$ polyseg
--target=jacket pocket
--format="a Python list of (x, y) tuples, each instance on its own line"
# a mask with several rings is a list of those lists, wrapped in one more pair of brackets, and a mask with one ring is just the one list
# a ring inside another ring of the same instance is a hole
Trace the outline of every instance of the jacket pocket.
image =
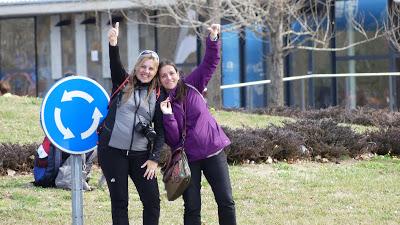
[(205, 157), (211, 154), (221, 146), (221, 141), (218, 128), (216, 123), (213, 121), (208, 121), (205, 123), (198, 123), (196, 126), (196, 132), (193, 136), (196, 140), (197, 145), (202, 155)]

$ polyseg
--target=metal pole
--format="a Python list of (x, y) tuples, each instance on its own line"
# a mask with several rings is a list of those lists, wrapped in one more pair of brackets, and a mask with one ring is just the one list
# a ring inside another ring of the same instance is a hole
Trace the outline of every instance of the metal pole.
[[(335, 5), (335, 1), (332, 1), (332, 4), (330, 10), (331, 22), (331, 26), (332, 30), (331, 30), (333, 38), (332, 37), (331, 42), (330, 44), (332, 49), (336, 49), (336, 27), (335, 23), (336, 19), (336, 14), (335, 9), (336, 11)], [(331, 78), (331, 87), (332, 85), (331, 92), (331, 103), (334, 107), (338, 104), (337, 93), (337, 79), (335, 78)], [(332, 51), (331, 54), (331, 72), (332, 74), (336, 74), (337, 70), (336, 69), (336, 51)]]
[[(242, 30), (239, 37), (239, 61), (240, 67), (239, 65), (240, 71), (240, 82), (245, 82), (247, 74), (246, 73), (246, 57), (245, 53), (246, 41), (245, 32), (243, 28), (243, 32)], [(240, 103), (241, 107), (249, 109), (247, 108), (249, 108), (247, 98), (246, 99), (247, 93), (247, 87), (240, 89), (240, 97), (241, 101)]]
[[(347, 104), (346, 104), (348, 109), (355, 109), (356, 107), (356, 78), (354, 77), (350, 77), (346, 78), (346, 86)], [(352, 19), (354, 15), (354, 11), (356, 7), (356, 3), (354, 0), (349, 2), (348, 1), (348, 6), (347, 11), (348, 9), (347, 34), (348, 42), (349, 44), (353, 44), (355, 39), (354, 28), (352, 27), (351, 20)], [(356, 63), (354, 59), (350, 59), (348, 62), (348, 67), (349, 73), (355, 73), (356, 71)], [(355, 55), (355, 51), (354, 47), (350, 47), (347, 52), (349, 57), (353, 57)]]
[(75, 225), (83, 225), (83, 202), (82, 181), (82, 156), (79, 154), (73, 154), (69, 157), (72, 157), (72, 178), (71, 176), (72, 182), (72, 188), (71, 186), (72, 192), (72, 224)]
[(301, 107), (302, 111), (305, 111), (306, 107), (305, 91), (305, 81), (303, 78), (301, 81)]
[[(309, 79), (308, 82), (308, 106), (312, 108), (315, 108), (315, 90), (314, 79)], [(307, 74), (313, 74), (313, 66), (314, 62), (313, 57), (313, 53), (310, 49), (307, 54), (308, 54), (308, 69)], [(312, 46), (312, 44), (313, 43), (309, 42), (309, 46)]]
[[(389, 104), (390, 111), (397, 111), (397, 84), (397, 78), (393, 76), (389, 76)], [(397, 68), (396, 67), (396, 59), (397, 57), (393, 49), (395, 49), (391, 45), (389, 49), (390, 53), (390, 71), (392, 72), (396, 72)], [(396, 15), (391, 15), (391, 10), (393, 6), (393, 0), (388, 0), (388, 8), (389, 18), (393, 16), (393, 17)], [(389, 19), (388, 21), (390, 27), (391, 26), (396, 26), (396, 24), (391, 24)], [(398, 22), (398, 17), (397, 20)]]

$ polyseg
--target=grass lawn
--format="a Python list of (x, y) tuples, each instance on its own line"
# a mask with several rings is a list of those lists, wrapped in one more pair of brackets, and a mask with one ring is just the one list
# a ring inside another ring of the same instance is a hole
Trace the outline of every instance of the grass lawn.
[(0, 143), (31, 143), (36, 142), (38, 143), (43, 140), (44, 134), (41, 128), (39, 120), (39, 116), (40, 106), (42, 99), (35, 98), (29, 97), (23, 97), (14, 96), (10, 97), (0, 97)]
[[(0, 97), (0, 131), (0, 143), (4, 143), (8, 142), (13, 143), (31, 143), (33, 142), (38, 143), (42, 141), (44, 136), (44, 133), (40, 126), (39, 115), (42, 99), (38, 98), (13, 96), (11, 97)], [(244, 126), (253, 127), (265, 127), (269, 124), (281, 125), (283, 120), (293, 120), (289, 118), (273, 116), (263, 115), (248, 114), (236, 112), (216, 111), (212, 111), (212, 113), (221, 125), (233, 128), (239, 128)]]
[[(400, 159), (385, 157), (377, 157), (368, 161), (344, 161), (340, 164), (304, 162), (294, 164), (280, 163), (269, 165), (265, 164), (236, 166), (230, 166), (230, 170), (237, 210), (237, 216), (238, 224), (262, 225), (267, 224), (394, 224), (400, 224)], [(32, 175), (20, 175), (13, 177), (0, 177), (0, 224), (71, 224), (71, 192), (66, 190), (37, 188), (31, 185)], [(84, 193), (84, 223), (90, 225), (111, 224), (110, 203), (107, 186)], [(182, 224), (183, 203), (181, 199), (168, 203), (161, 183), (159, 183), (161, 192), (161, 212), (160, 225)], [(203, 225), (218, 224), (217, 215), (217, 209), (209, 184), (203, 178), (202, 200), (203, 204), (202, 213)], [(130, 182), (130, 200), (129, 213), (131, 224), (141, 224), (141, 203), (134, 187)], [(96, 186), (100, 171), (96, 169), (90, 184)]]
[[(339, 164), (327, 163), (302, 162), (294, 164), (283, 163), (250, 165), (231, 165), (230, 171), (237, 211), (238, 224), (248, 225), (282, 224), (400, 224), (400, 159), (385, 157), (377, 157), (367, 161), (346, 160)], [(71, 224), (71, 191), (57, 189), (46, 189), (35, 187), (30, 184), (33, 179), (32, 174), (0, 177), (0, 224), (8, 225), (21, 224)], [(23, 143), (40, 142), (44, 135), (39, 123), (39, 114), (41, 99), (22, 97), (0, 97), (0, 142)], [(107, 186), (84, 193), (84, 224), (111, 224), (110, 201)], [(269, 124), (281, 125), (284, 120), (293, 120), (289, 118), (263, 115), (253, 115), (236, 112), (212, 111), (219, 124), (233, 128), (248, 127), (265, 127)], [(182, 224), (183, 204), (181, 199), (171, 202), (167, 201), (161, 181), (159, 181), (161, 193), (161, 225)], [(218, 224), (217, 209), (210, 187), (203, 178), (202, 201), (202, 220), (205, 225)], [(129, 208), (131, 224), (141, 224), (141, 202), (132, 184), (130, 184), (130, 204)], [(95, 167), (93, 179), (89, 183), (95, 187), (100, 175), (99, 169)], [(362, 132), (369, 128), (351, 125), (353, 129)]]

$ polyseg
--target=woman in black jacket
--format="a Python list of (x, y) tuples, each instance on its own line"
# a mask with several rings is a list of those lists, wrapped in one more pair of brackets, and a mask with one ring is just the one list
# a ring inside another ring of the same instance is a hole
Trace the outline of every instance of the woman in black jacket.
[(115, 27), (110, 29), (108, 33), (109, 43), (110, 68), (114, 94), (111, 98), (107, 117), (99, 128), (99, 136), (98, 153), (99, 163), (105, 176), (110, 194), (113, 224), (129, 225), (128, 214), (128, 175), (135, 185), (143, 205), (143, 225), (159, 224), (160, 204), (159, 192), (156, 175), (160, 152), (164, 142), (162, 115), (159, 104), (156, 99), (156, 81), (155, 77), (159, 62), (158, 56), (155, 52), (147, 50), (140, 53), (132, 72), (128, 75), (121, 64), (117, 42), (119, 27), (119, 22)]

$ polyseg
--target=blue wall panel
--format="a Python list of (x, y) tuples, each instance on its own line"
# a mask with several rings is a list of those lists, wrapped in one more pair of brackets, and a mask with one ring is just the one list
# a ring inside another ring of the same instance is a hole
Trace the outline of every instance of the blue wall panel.
[[(266, 80), (265, 71), (265, 60), (266, 56), (265, 51), (265, 41), (261, 38), (257, 36), (254, 32), (249, 29), (246, 29), (245, 62), (246, 71), (245, 82), (253, 81)], [(258, 85), (254, 86), (246, 87), (246, 108), (259, 108), (265, 106), (265, 98), (266, 100), (264, 85)]]
[[(231, 84), (235, 84), (240, 83), (240, 67), (239, 44), (239, 34), (235, 32), (223, 32), (222, 35), (222, 85)], [(228, 108), (237, 108), (241, 107), (240, 94), (240, 88), (229, 88), (231, 89), (226, 89), (222, 91), (222, 95), (223, 107)]]

